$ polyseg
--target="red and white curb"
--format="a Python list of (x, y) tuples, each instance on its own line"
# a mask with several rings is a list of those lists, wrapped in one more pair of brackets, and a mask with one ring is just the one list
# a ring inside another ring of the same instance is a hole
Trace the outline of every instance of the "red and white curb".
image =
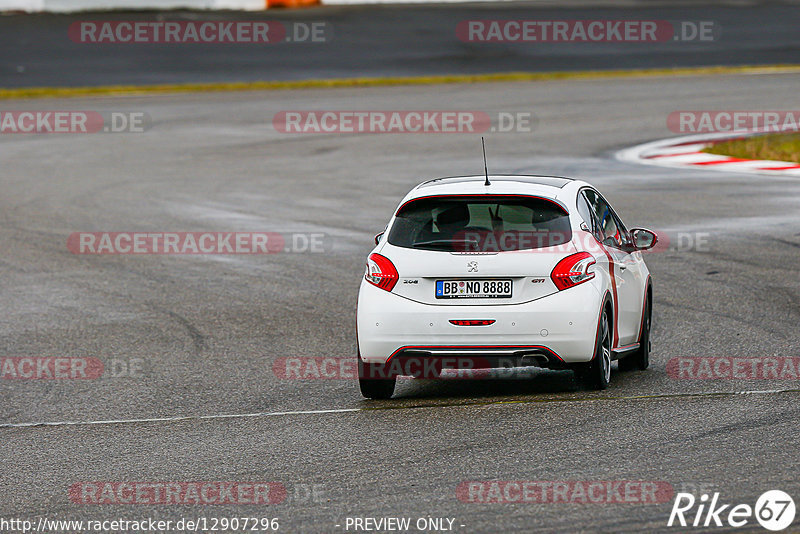
[(706, 147), (725, 140), (745, 137), (759, 134), (754, 132), (738, 133), (725, 132), (726, 133), (692, 135), (656, 141), (639, 145), (619, 151), (615, 155), (618, 160), (656, 166), (689, 169), (702, 169), (729, 172), (772, 175), (800, 176), (800, 164), (780, 161), (744, 159), (701, 152)]

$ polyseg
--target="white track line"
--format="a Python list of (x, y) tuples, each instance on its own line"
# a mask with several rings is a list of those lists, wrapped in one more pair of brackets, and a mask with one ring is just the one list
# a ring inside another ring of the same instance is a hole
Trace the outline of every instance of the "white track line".
[(73, 426), (96, 425), (126, 424), (137, 423), (168, 422), (175, 422), (197, 420), (234, 419), (283, 416), (291, 415), (324, 414), (334, 413), (355, 412), (365, 410), (362, 408), (345, 408), (338, 409), (273, 412), (262, 412), (242, 414), (220, 414), (212, 415), (180, 416), (153, 418), (127, 419), (111, 420), (83, 421), (45, 422), (13, 423), (8, 423), (0, 424), (0, 428), (12, 428), (46, 426)]
[(414, 405), (399, 405), (395, 404), (358, 408), (349, 408), (248, 413), (244, 414), (226, 414), (129, 419), (85, 421), (7, 423), (0, 424), (0, 428), (18, 428), (52, 426), (91, 426), (121, 424), (132, 424), (166, 422), (196, 421), (226, 419), (235, 419), (288, 416), (295, 415), (314, 415), (388, 410), (479, 406), (513, 404), (523, 404), (573, 402), (658, 399), (686, 397), (701, 397), (714, 396), (718, 397), (740, 395), (762, 395), (786, 393), (800, 393), (800, 389), (793, 389), (730, 391), (716, 391), (619, 396), (588, 397), (582, 398), (553, 398), (495, 401), (485, 401), (458, 403)]

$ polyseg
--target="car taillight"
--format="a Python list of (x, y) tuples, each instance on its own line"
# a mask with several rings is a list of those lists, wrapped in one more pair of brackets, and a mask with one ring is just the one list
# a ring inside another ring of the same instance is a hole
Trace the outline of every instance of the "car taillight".
[(387, 291), (392, 291), (399, 278), (398, 272), (389, 259), (377, 253), (373, 253), (369, 257), (367, 261), (365, 276), (366, 281), (378, 287)]
[(551, 278), (553, 282), (559, 290), (563, 290), (585, 282), (594, 278), (595, 272), (588, 270), (596, 263), (593, 256), (587, 252), (579, 252), (563, 259), (556, 265), (551, 274)]

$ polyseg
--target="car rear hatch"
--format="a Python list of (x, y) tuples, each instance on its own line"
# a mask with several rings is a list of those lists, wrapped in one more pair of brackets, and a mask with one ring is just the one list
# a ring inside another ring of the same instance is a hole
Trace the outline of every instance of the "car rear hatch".
[[(392, 292), (420, 303), (443, 305), (492, 305), (525, 303), (559, 291), (549, 276), (556, 264), (575, 249), (571, 242), (567, 247), (563, 246), (529, 251), (505, 252), (490, 254), (468, 254), (447, 252), (398, 250), (389, 244), (380, 252), (392, 261), (399, 274), (399, 280)], [(479, 292), (486, 290), (495, 296), (474, 296), (475, 282), (480, 283)], [(449, 287), (456, 285), (461, 293), (446, 292), (441, 282), (452, 282)], [(500, 284), (510, 282), (510, 295)]]
[(549, 276), (559, 261), (576, 250), (573, 244), (569, 217), (564, 207), (551, 199), (518, 195), (451, 195), (415, 199), (401, 206), (388, 232), (387, 241), (379, 252), (394, 264), (400, 278), (392, 293), (423, 303), (441, 305), (490, 305), (517, 304), (534, 300), (559, 291)]

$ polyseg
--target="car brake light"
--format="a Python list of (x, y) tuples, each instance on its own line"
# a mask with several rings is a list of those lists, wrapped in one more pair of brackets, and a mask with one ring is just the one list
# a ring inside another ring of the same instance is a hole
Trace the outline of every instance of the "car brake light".
[(390, 260), (380, 254), (374, 253), (368, 257), (365, 275), (365, 280), (374, 285), (391, 293), (399, 278), (398, 272)]
[(551, 278), (553, 282), (559, 290), (563, 290), (585, 282), (594, 278), (595, 273), (589, 269), (596, 263), (594, 258), (589, 252), (579, 252), (563, 259), (556, 265), (551, 274)]
[(486, 326), (494, 324), (496, 322), (494, 319), (476, 320), (452, 320), (452, 319), (448, 321), (455, 326)]

